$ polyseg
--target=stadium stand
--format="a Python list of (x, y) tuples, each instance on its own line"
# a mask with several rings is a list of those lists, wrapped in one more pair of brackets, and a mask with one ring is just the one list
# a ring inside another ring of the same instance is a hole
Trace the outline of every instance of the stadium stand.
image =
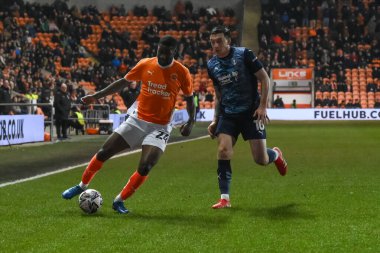
[[(70, 93), (76, 91), (80, 85), (86, 92), (78, 94), (78, 98), (89, 92), (93, 92), (121, 77), (143, 57), (151, 57), (155, 55), (154, 49), (160, 36), (168, 34), (177, 38), (180, 43), (177, 59), (188, 67), (193, 77), (194, 87), (200, 98), (200, 108), (213, 108), (213, 102), (205, 103), (206, 94), (214, 94), (212, 83), (207, 74), (206, 63), (212, 54), (208, 41), (208, 30), (216, 24), (227, 24), (232, 30), (233, 44), (238, 45), (240, 35), (237, 29), (239, 22), (231, 9), (220, 10), (211, 8), (201, 8), (194, 10), (190, 2), (178, 2), (173, 11), (167, 10), (163, 7), (155, 7), (150, 10), (143, 6), (136, 6), (128, 10), (123, 6), (111, 6), (108, 11), (100, 11), (94, 6), (89, 5), (80, 9), (75, 6), (69, 8), (65, 1), (58, 0), (51, 4), (30, 3), (18, 0), (0, 13), (0, 56), (1, 78), (9, 80), (13, 96), (18, 96), (17, 100), (28, 101), (27, 94), (36, 89), (39, 100), (50, 101), (54, 90), (63, 82), (68, 84)], [(375, 0), (358, 1), (328, 0), (310, 1), (262, 0), (262, 16), (258, 26), (259, 56), (269, 74), (271, 68), (282, 67), (313, 67), (315, 79), (315, 106), (325, 108), (350, 107), (353, 102), (357, 101), (361, 108), (373, 108), (380, 97), (380, 79), (379, 75), (380, 59), (379, 45), (380, 9)], [(127, 109), (120, 96), (116, 95), (110, 100), (122, 111)], [(186, 105), (182, 98), (178, 97), (177, 108), (182, 110)]]
[(356, 101), (355, 106), (372, 109), (375, 105), (375, 96), (380, 96), (379, 62), (380, 56), (380, 7), (375, 0), (343, 1), (322, 0), (316, 1), (262, 0), (262, 16), (258, 25), (259, 57), (264, 63), (269, 74), (271, 68), (286, 67), (313, 67), (315, 72), (315, 106), (327, 108), (346, 107), (352, 107), (351, 103)]
[[(68, 85), (70, 93), (77, 92), (77, 101), (86, 93), (101, 89), (106, 85), (121, 77), (143, 57), (152, 57), (160, 36), (168, 34), (177, 38), (180, 43), (177, 59), (189, 68), (194, 80), (194, 85), (196, 92), (214, 94), (211, 81), (208, 77), (205, 67), (208, 59), (212, 54), (208, 41), (208, 32), (212, 26), (222, 23), (227, 24), (232, 30), (233, 41), (236, 45), (240, 36), (236, 28), (239, 23), (232, 10), (228, 8), (222, 11), (213, 8), (194, 10), (190, 2), (178, 2), (173, 12), (162, 7), (156, 7), (150, 10), (143, 6), (136, 6), (130, 10), (126, 11), (124, 5), (116, 6), (112, 5), (108, 11), (101, 12), (94, 6), (90, 5), (79, 9), (75, 6), (69, 8), (66, 1), (57, 0), (52, 4), (43, 4), (27, 2), (17, 0), (9, 7), (1, 7), (5, 9), (0, 13), (0, 24), (1, 78), (12, 82), (10, 89), (26, 101), (31, 90), (35, 90), (39, 99), (45, 98), (44, 102), (51, 100), (56, 89), (64, 82)], [(127, 109), (119, 95), (115, 95), (111, 100), (121, 112)], [(178, 109), (185, 108), (186, 104), (180, 96), (177, 105)], [(201, 108), (210, 108), (214, 105), (201, 102)], [(78, 92), (78, 87), (83, 88), (85, 92)], [(44, 89), (45, 96), (41, 96)]]

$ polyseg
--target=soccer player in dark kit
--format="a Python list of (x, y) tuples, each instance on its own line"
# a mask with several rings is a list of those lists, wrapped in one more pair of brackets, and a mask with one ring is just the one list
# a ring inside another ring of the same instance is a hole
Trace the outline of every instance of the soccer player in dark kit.
[[(266, 147), (266, 133), (265, 126), (269, 120), (267, 113), (267, 107), (268, 93), (270, 81), (267, 73), (264, 69), (262, 64), (251, 50), (243, 47), (236, 47), (230, 46), (231, 40), (229, 29), (223, 26), (217, 26), (211, 30), (210, 41), (214, 55), (208, 62), (207, 66), (209, 76), (213, 81), (216, 97), (214, 118), (208, 128), (209, 135), (213, 138), (217, 137), (218, 143), (218, 154), (217, 152), (218, 166), (217, 170), (219, 187), (221, 194), (220, 201), (211, 207), (215, 209), (231, 207), (230, 198), (230, 185), (232, 174), (230, 161), (233, 155), (233, 148), (240, 134), (242, 134), (243, 139), (249, 142), (253, 159), (258, 164), (264, 166), (274, 162), (280, 174), (284, 176), (287, 172), (287, 164), (280, 149), (276, 147), (271, 149)], [(258, 91), (258, 79), (261, 84), (261, 96)]]

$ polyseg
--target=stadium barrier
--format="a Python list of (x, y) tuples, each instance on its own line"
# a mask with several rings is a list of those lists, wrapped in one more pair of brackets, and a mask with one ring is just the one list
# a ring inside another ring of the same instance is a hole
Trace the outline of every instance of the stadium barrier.
[[(0, 115), (0, 132), (1, 136), (0, 141), (0, 145), (9, 145), (36, 142), (47, 141), (45, 140), (53, 141), (54, 133), (54, 119), (55, 111), (53, 105), (49, 103), (0, 103), (0, 107), (4, 106), (24, 108), (25, 114), (11, 115)], [(98, 131), (101, 120), (109, 120), (110, 110), (110, 106), (107, 104), (94, 104), (87, 107), (81, 111), (84, 117), (85, 124), (85, 128), (92, 128)], [(47, 109), (50, 113), (50, 115), (44, 115), (42, 110), (35, 110), (38, 108)], [(72, 106), (80, 107), (84, 106), (80, 104), (72, 104)], [(45, 128), (49, 126), (49, 134), (45, 133)], [(69, 120), (77, 120), (77, 118), (70, 117)]]
[[(270, 120), (380, 120), (380, 109), (373, 109), (267, 109), (267, 113)], [(178, 110), (174, 112), (173, 121), (173, 125), (180, 125), (188, 120), (187, 110)], [(212, 121), (214, 116), (214, 109), (201, 109), (197, 114), (197, 121)]]
[[(21, 108), (29, 114), (5, 115), (1, 115), (1, 126), (0, 132), (2, 136), (2, 140), (0, 145), (4, 145), (19, 144), (33, 142), (46, 141), (46, 139), (52, 142), (53, 130), (53, 120), (46, 115), (43, 114), (43, 109), (47, 109), (53, 116), (54, 112), (53, 105), (49, 103), (0, 103), (0, 107), (17, 107)], [(49, 138), (44, 138), (45, 134), (45, 129), (48, 125), (49, 129)], [(15, 131), (20, 131), (19, 134), (14, 135), (15, 127), (19, 128)], [(42, 129), (40, 126), (40, 121), (42, 118)], [(42, 136), (42, 139), (39, 137)], [(35, 130), (40, 129), (37, 131)]]
[(271, 120), (380, 120), (380, 109), (362, 109), (358, 108), (356, 109), (268, 109), (268, 115)]
[[(87, 132), (99, 133), (99, 130), (101, 122), (105, 120), (109, 120), (110, 110), (110, 106), (107, 104), (94, 104), (87, 106), (82, 109), (81, 108), (83, 108), (83, 104), (72, 104), (71, 107), (75, 107), (80, 108), (80, 111), (83, 115), (83, 118), (85, 122), (85, 129), (91, 130)], [(69, 120), (77, 120), (77, 118), (70, 117)]]
[(19, 144), (34, 142), (44, 142), (44, 120), (43, 115), (0, 115), (0, 146)]
[[(53, 141), (53, 120), (46, 118), (42, 115), (27, 115), (0, 115), (0, 146), (44, 141), (45, 126), (48, 124), (50, 127), (50, 141)], [(268, 115), (271, 120), (361, 120), (380, 120), (380, 109), (267, 109)], [(104, 134), (108, 134), (114, 130), (126, 120), (128, 114), (110, 114), (110, 109), (109, 105), (99, 105), (94, 106), (81, 111), (85, 115), (86, 127), (91, 127), (100, 128), (100, 123), (105, 122)], [(188, 115), (186, 110), (176, 110), (173, 115), (172, 124), (176, 126), (183, 124), (188, 120)], [(214, 113), (214, 109), (201, 109), (197, 114), (197, 121), (204, 121), (209, 122), (213, 120)], [(52, 112), (52, 117), (54, 117), (54, 109), (51, 104), (42, 103), (38, 104), (26, 104), (20, 103), (6, 104), (2, 103), (0, 106), (49, 106)]]

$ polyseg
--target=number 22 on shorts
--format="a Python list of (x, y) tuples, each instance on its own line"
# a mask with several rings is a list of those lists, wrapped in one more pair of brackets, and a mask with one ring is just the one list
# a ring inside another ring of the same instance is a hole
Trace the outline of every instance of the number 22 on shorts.
[(170, 135), (166, 132), (158, 130), (157, 132), (159, 133), (155, 136), (155, 138), (162, 140), (166, 141), (164, 142), (167, 143), (169, 136)]

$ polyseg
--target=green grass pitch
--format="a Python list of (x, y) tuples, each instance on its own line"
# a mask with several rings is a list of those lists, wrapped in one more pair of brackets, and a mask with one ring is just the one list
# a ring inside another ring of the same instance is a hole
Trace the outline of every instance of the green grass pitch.
[[(267, 146), (280, 146), (289, 164), (289, 174), (281, 178), (273, 164), (264, 168), (253, 163), (248, 144), (240, 139), (236, 146), (233, 161), (233, 179), (231, 189), (232, 209), (214, 210), (210, 208), (219, 198), (216, 174), (216, 142), (208, 138), (168, 146), (166, 151), (159, 163), (152, 171), (147, 181), (126, 204), (132, 213), (120, 216), (111, 209), (112, 198), (119, 192), (135, 169), (139, 158), (139, 153), (111, 160), (107, 162), (91, 183), (91, 187), (100, 191), (104, 199), (103, 207), (95, 215), (85, 215), (78, 207), (77, 198), (69, 201), (61, 199), (61, 191), (79, 182), (84, 167), (31, 181), (0, 188), (0, 252), (207, 252), (380, 252), (380, 122), (292, 122), (288, 123), (274, 122), (268, 126)], [(22, 149), (22, 153), (15, 149), (15, 155), (23, 156), (29, 149)]]

